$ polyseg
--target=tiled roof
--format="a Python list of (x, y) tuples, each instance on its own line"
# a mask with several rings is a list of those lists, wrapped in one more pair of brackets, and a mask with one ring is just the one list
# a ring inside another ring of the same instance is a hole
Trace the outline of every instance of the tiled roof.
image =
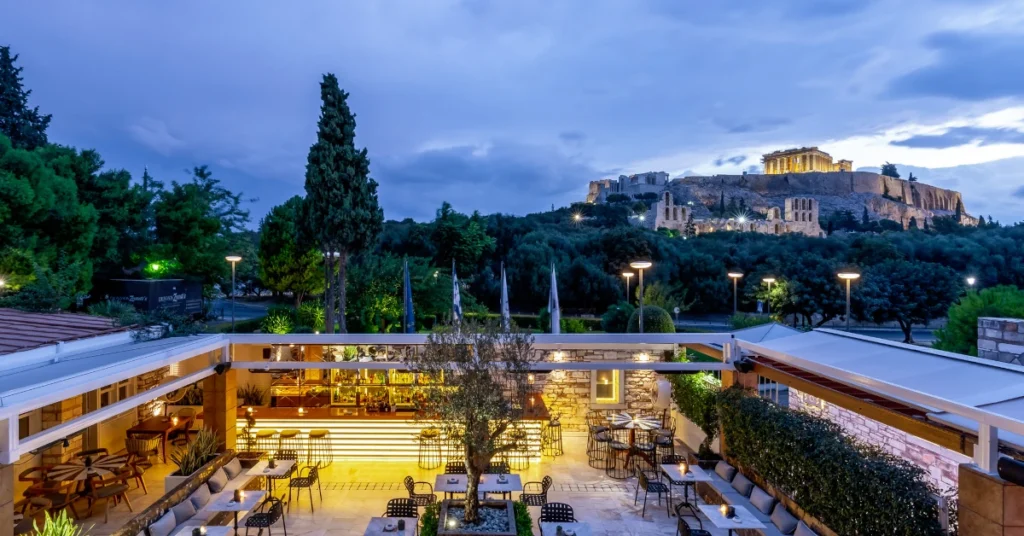
[(117, 326), (112, 319), (81, 314), (63, 313), (52, 314), (46, 313), (32, 313), (12, 309), (0, 308), (0, 355), (35, 348), (52, 344), (98, 336), (127, 330), (127, 327)]

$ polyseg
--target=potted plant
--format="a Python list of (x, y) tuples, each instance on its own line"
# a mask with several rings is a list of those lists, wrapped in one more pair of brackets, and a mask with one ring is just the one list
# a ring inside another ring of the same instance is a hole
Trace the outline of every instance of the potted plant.
[(170, 457), (172, 462), (177, 466), (178, 470), (165, 477), (165, 494), (190, 478), (196, 472), (217, 455), (217, 438), (212, 430), (205, 428), (199, 431), (194, 439), (187, 446), (172, 453)]
[(251, 406), (246, 412), (246, 425), (242, 431), (243, 450), (238, 453), (237, 457), (241, 465), (246, 468), (251, 468), (257, 464), (263, 453), (255, 451), (256, 439), (253, 430), (256, 423)]
[(48, 511), (44, 511), (44, 522), (41, 529), (34, 520), (33, 527), (34, 534), (41, 536), (83, 536), (87, 534), (87, 530), (78, 525), (69, 517), (66, 509), (63, 509), (52, 517)]

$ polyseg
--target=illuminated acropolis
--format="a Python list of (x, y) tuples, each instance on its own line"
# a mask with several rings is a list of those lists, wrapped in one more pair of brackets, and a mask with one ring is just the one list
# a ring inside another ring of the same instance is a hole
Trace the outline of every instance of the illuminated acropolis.
[(765, 174), (774, 174), (818, 172), (852, 171), (852, 160), (840, 160), (834, 163), (832, 156), (816, 147), (804, 147), (777, 151), (763, 155), (762, 160)]

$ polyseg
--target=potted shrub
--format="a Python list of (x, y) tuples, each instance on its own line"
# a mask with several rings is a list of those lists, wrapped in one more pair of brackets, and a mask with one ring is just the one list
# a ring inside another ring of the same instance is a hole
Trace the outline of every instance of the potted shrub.
[(63, 509), (52, 517), (48, 511), (44, 511), (44, 519), (43, 526), (40, 528), (34, 520), (32, 525), (34, 533), (39, 536), (82, 536), (88, 532), (76, 523), (69, 517), (66, 509)]
[(256, 442), (255, 435), (253, 431), (255, 424), (255, 419), (252, 411), (246, 411), (246, 425), (242, 431), (241, 439), (243, 442), (243, 449), (236, 455), (241, 465), (246, 468), (251, 468), (257, 464), (263, 453), (254, 450)]
[(187, 446), (172, 453), (170, 457), (172, 461), (179, 469), (165, 478), (165, 494), (190, 478), (196, 472), (217, 455), (217, 438), (212, 430), (205, 428), (199, 431), (195, 437)]

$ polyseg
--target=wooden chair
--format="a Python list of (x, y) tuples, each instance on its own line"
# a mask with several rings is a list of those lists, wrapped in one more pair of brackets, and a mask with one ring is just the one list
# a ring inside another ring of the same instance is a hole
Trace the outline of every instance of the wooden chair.
[(187, 445), (190, 439), (190, 432), (194, 424), (195, 418), (195, 411), (191, 408), (183, 408), (177, 412), (176, 416), (178, 417), (179, 421), (184, 420), (184, 424), (182, 429), (171, 434), (170, 439), (172, 445), (179, 446), (183, 446)]
[(135, 464), (140, 467), (145, 468), (152, 467), (152, 463), (148, 460), (152, 456), (158, 455), (161, 442), (161, 438), (160, 434), (146, 433), (131, 433), (127, 435), (125, 442), (125, 448), (128, 453), (135, 455)]
[(52, 503), (48, 509), (52, 515), (64, 509), (69, 509), (72, 516), (77, 519), (82, 518), (75, 506), (75, 502), (82, 497), (76, 492), (78, 482), (66, 482), (46, 481), (34, 486), (35, 490), (31, 493), (31, 496), (41, 497), (48, 500)]
[[(134, 479), (137, 487), (143, 489), (144, 493), (148, 495), (148, 490), (143, 476), (147, 468), (139, 463), (137, 455), (133, 453), (130, 453), (126, 464), (129, 474), (129, 478)], [(127, 479), (123, 482), (127, 485)]]
[(92, 515), (92, 509), (98, 501), (103, 501), (104, 505), (104, 524), (108, 523), (109, 504), (112, 499), (116, 503), (123, 499), (127, 506), (130, 512), (134, 512), (127, 494), (129, 487), (124, 481), (131, 477), (130, 469), (119, 474), (107, 479), (100, 479), (97, 477), (91, 478), (91, 490), (86, 496), (89, 500), (90, 515)]

